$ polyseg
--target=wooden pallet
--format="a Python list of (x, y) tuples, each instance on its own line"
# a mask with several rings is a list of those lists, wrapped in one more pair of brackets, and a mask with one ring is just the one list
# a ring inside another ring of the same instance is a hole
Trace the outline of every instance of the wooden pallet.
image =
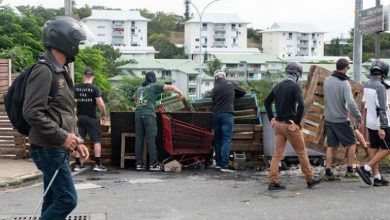
[[(104, 164), (111, 164), (111, 153), (112, 155), (111, 148), (111, 133), (109, 132), (102, 132), (101, 145), (101, 159)], [(90, 160), (93, 161), (94, 159), (94, 150), (93, 145), (90, 139), (88, 137), (85, 141), (85, 145), (88, 147), (90, 155)]]
[[(326, 78), (332, 74), (332, 72), (319, 66), (314, 65), (311, 66), (307, 82), (306, 82), (304, 90), (304, 95), (305, 109), (301, 123), (305, 141), (308, 148), (324, 153), (326, 145), (325, 140), (326, 136), (325, 131), (324, 95), (323, 84)], [(360, 83), (350, 80), (353, 96), (358, 107), (359, 107), (361, 112), (363, 112), (362, 105), (363, 87)], [(336, 157), (344, 157), (344, 153), (337, 153)], [(355, 118), (351, 117), (351, 122), (354, 123), (354, 119)]]

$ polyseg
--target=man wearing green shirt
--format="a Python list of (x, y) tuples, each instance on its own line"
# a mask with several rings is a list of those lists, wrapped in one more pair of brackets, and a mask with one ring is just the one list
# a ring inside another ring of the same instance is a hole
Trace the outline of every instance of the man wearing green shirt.
[(181, 99), (184, 97), (183, 92), (173, 85), (161, 84), (156, 83), (157, 80), (154, 72), (148, 72), (145, 77), (145, 81), (143, 82), (141, 87), (139, 87), (134, 95), (134, 98), (136, 102), (135, 119), (135, 131), (136, 135), (135, 146), (136, 166), (136, 170), (140, 171), (145, 170), (143, 158), (142, 159), (143, 151), (143, 142), (144, 136), (146, 136), (148, 147), (148, 152), (150, 161), (149, 168), (150, 171), (157, 171), (161, 170), (158, 162), (157, 155), (157, 150), (156, 146), (155, 141), (157, 134), (157, 129), (155, 109), (155, 105), (156, 99), (158, 95), (165, 91), (172, 91), (178, 94), (178, 98)]

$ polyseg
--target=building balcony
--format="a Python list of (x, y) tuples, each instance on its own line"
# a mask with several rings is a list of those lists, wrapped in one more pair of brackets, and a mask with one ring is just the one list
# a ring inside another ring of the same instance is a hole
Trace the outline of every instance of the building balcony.
[(112, 26), (112, 28), (124, 28), (124, 23), (113, 23)]
[(131, 33), (130, 36), (134, 37), (138, 37), (138, 34), (136, 33)]
[(115, 37), (124, 37), (124, 32), (122, 31), (114, 31), (113, 33), (112, 31), (112, 36)]
[(236, 43), (234, 43), (230, 45), (232, 46), (230, 47), (236, 47), (240, 46)]
[(217, 31), (225, 31), (225, 26), (214, 26), (214, 30)]
[(223, 42), (224, 43), (219, 43), (215, 42), (213, 45), (213, 47), (220, 48), (225, 48), (226, 46), (227, 45)]
[(134, 24), (135, 25), (131, 25), (130, 28), (133, 29), (138, 29), (138, 27)]
[(309, 40), (309, 36), (298, 36), (298, 40)]
[(113, 39), (112, 42), (113, 45), (123, 45), (124, 44), (124, 40)]
[(224, 34), (214, 34), (214, 38), (217, 39), (225, 39), (226, 37), (226, 35)]
[(309, 47), (309, 44), (307, 43), (301, 43), (300, 42), (299, 47), (304, 47), (305, 48)]

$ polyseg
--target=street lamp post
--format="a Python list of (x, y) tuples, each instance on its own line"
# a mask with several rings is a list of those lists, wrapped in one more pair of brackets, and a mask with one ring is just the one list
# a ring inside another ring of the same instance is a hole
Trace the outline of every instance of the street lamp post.
[(201, 13), (196, 6), (189, 0), (188, 2), (194, 7), (199, 17), (199, 73), (197, 81), (197, 86), (196, 97), (198, 100), (201, 96), (201, 85), (203, 73), (202, 68), (203, 61), (202, 56), (202, 45), (201, 41), (202, 23), (202, 17), (207, 7), (211, 5), (211, 4), (221, 0), (216, 0), (209, 2), (203, 9)]

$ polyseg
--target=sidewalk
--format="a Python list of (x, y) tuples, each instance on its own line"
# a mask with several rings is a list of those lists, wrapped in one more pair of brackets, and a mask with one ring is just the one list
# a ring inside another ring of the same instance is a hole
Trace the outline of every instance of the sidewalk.
[(0, 159), (0, 191), (8, 189), (15, 188), (32, 184), (40, 181), (42, 174), (36, 167), (32, 161), (28, 159)]

